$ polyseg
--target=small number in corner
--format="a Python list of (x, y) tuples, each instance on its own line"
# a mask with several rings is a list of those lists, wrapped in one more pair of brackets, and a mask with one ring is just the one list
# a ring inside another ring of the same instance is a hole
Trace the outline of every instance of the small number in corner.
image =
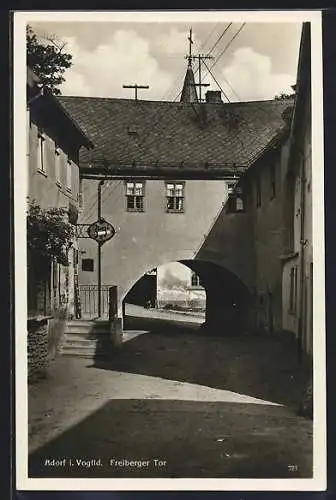
[(291, 473), (292, 472), (298, 471), (298, 466), (296, 465), (288, 465), (288, 469)]

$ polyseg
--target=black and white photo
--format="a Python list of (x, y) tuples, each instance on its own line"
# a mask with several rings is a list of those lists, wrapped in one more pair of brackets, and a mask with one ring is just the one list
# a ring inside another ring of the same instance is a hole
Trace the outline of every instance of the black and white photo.
[(323, 150), (321, 13), (317, 11), (119, 12), (27, 12), (14, 13), (14, 152), (16, 363), (16, 419), (17, 481), (21, 489), (167, 490), (320, 490), (325, 488), (325, 402)]

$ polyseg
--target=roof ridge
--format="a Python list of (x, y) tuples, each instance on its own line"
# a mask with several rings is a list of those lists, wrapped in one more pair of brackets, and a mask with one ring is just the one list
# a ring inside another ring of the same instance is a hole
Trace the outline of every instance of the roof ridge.
[(158, 105), (163, 104), (176, 105), (182, 107), (182, 106), (199, 105), (209, 105), (214, 106), (229, 105), (233, 106), (246, 105), (256, 105), (260, 104), (273, 103), (279, 105), (283, 105), (286, 103), (294, 101), (294, 98), (283, 99), (266, 99), (246, 101), (217, 102), (214, 103), (212, 102), (192, 103), (183, 101), (170, 101), (139, 99), (136, 102), (135, 99), (125, 98), (104, 97), (98, 96), (80, 96), (60, 95), (56, 97), (61, 100), (65, 98), (66, 99), (79, 99), (98, 100), (110, 102), (122, 102), (142, 104), (156, 104)]

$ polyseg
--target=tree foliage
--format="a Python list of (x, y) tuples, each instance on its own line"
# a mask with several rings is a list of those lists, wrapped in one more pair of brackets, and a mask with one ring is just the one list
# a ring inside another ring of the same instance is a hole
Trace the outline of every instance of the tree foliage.
[(74, 227), (67, 220), (67, 210), (63, 208), (55, 208), (43, 209), (34, 201), (30, 201), (27, 214), (27, 240), (28, 248), (36, 255), (42, 258), (48, 259), (55, 258), (60, 263), (64, 265), (68, 265), (68, 251), (73, 241), (74, 235)]
[(290, 99), (294, 97), (295, 97), (295, 93), (290, 94), (282, 92), (281, 93), (275, 96), (275, 100), (281, 100)]
[(62, 91), (58, 88), (65, 80), (63, 75), (67, 69), (71, 67), (72, 63), (72, 55), (63, 51), (67, 44), (58, 42), (52, 37), (46, 38), (44, 43), (39, 40), (36, 34), (28, 24), (26, 30), (27, 64), (40, 79), (44, 87), (49, 89), (54, 95), (60, 95)]

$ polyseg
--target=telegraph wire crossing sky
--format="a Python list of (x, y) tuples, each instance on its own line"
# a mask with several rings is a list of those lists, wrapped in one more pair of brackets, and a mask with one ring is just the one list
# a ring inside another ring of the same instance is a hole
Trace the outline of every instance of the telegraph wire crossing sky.
[[(222, 97), (224, 101), (242, 101), (271, 99), (281, 92), (292, 93), (292, 86), (296, 81), (298, 55), (302, 23), (196, 23), (189, 25), (182, 23), (167, 23), (65, 22), (57, 22), (29, 23), (40, 38), (53, 36), (67, 43), (65, 50), (73, 55), (73, 65), (65, 74), (66, 82), (60, 87), (63, 95), (120, 98), (134, 98), (134, 89), (123, 88), (124, 85), (149, 85), (148, 89), (138, 91), (138, 99), (178, 101), (185, 74), (189, 49), (188, 33), (192, 27), (192, 51), (194, 55), (211, 53), (213, 60), (207, 60), (202, 66), (202, 82), (211, 85), (206, 89), (217, 90), (222, 89), (224, 93)], [(198, 63), (194, 62), (193, 67), (198, 82)]]

